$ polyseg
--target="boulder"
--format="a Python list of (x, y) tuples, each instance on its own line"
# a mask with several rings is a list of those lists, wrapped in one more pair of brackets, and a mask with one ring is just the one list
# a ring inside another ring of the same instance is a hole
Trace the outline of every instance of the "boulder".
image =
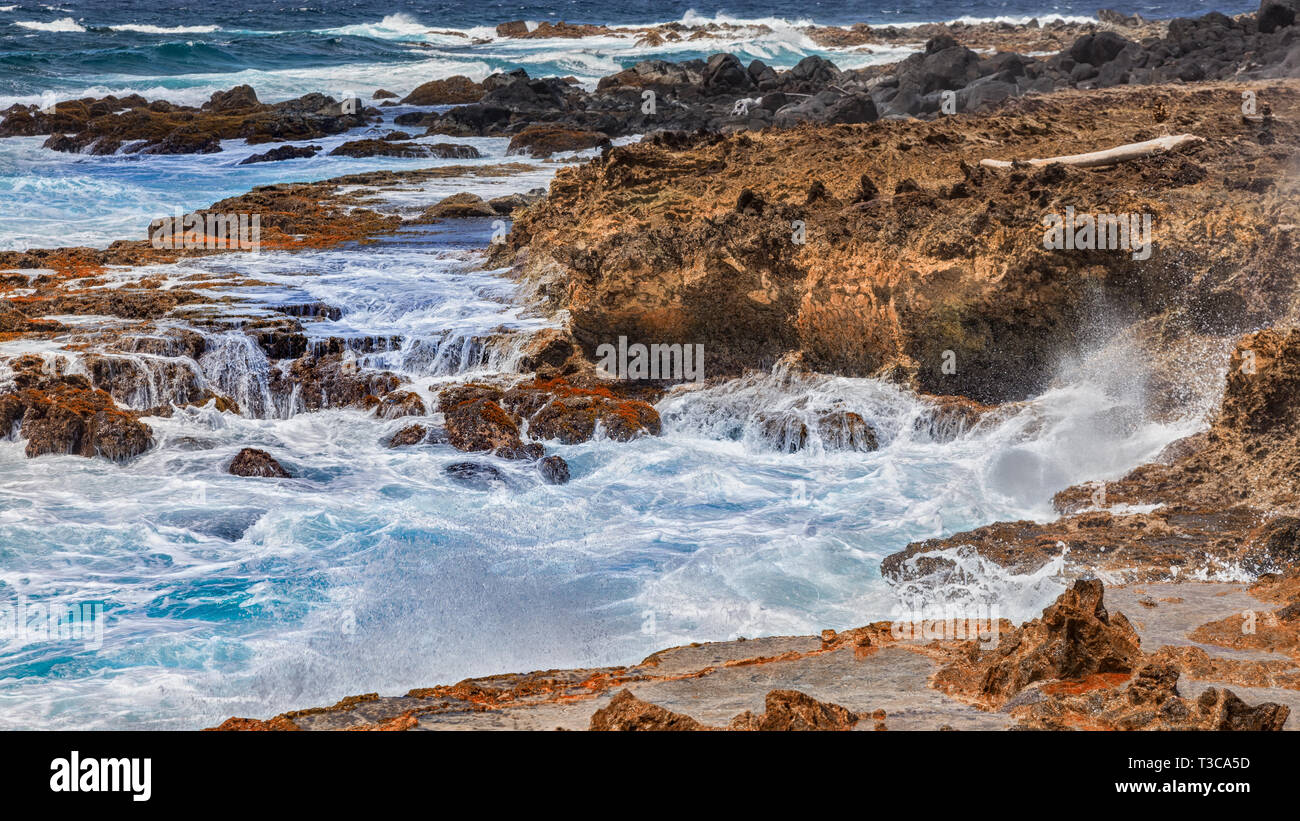
[(459, 403), (444, 410), (448, 440), (451, 445), (459, 450), (473, 452), (489, 451), (510, 459), (526, 456), (518, 424), (492, 399), (480, 398)]
[(706, 63), (702, 78), (702, 84), (705, 90), (711, 93), (735, 92), (746, 91), (754, 87), (754, 81), (738, 58), (731, 54), (719, 53), (711, 56)]
[(610, 140), (605, 134), (598, 132), (560, 127), (542, 126), (531, 126), (513, 137), (508, 145), (507, 154), (527, 154), (540, 158), (548, 157), (556, 153), (586, 150), (610, 145)]
[(1068, 51), (1069, 56), (1077, 63), (1085, 63), (1099, 67), (1116, 58), (1132, 42), (1112, 31), (1102, 31), (1081, 36), (1072, 44)]
[(407, 416), (422, 416), (428, 413), (422, 400), (417, 394), (407, 391), (394, 391), (383, 396), (377, 406), (377, 415), (384, 419), (392, 419)]
[(244, 448), (237, 454), (228, 467), (227, 472), (233, 475), (245, 477), (284, 478), (291, 478), (289, 472), (266, 451), (253, 448)]
[(1264, 34), (1271, 34), (1281, 29), (1294, 25), (1296, 18), (1296, 10), (1294, 2), (1280, 2), (1276, 0), (1262, 0), (1256, 15), (1257, 26), (1259, 31)]
[(322, 150), (322, 146), (316, 145), (309, 145), (305, 146), (284, 146), (259, 154), (252, 155), (241, 161), (238, 165), (243, 165), (312, 157), (317, 153)]
[[(486, 92), (483, 84), (475, 82), (464, 76), (458, 75), (444, 79), (434, 80), (421, 85), (399, 101), (403, 104), (421, 106), (458, 105), (478, 102)], [(377, 91), (375, 97), (380, 97)]]
[(245, 84), (223, 91), (214, 92), (208, 101), (201, 106), (201, 110), (217, 113), (227, 113), (255, 108), (261, 105), (253, 88)]
[(570, 472), (567, 462), (561, 457), (557, 455), (552, 455), (539, 460), (538, 469), (543, 479), (549, 484), (563, 484), (568, 482), (570, 478)]
[(490, 490), (505, 483), (505, 476), (498, 468), (487, 464), (471, 462), (461, 462), (447, 465), (444, 469), (444, 473), (450, 478), (458, 483), (474, 489), (483, 490)]
[(403, 428), (391, 437), (388, 442), (388, 447), (392, 448), (417, 445), (423, 443), (429, 435), (429, 429), (423, 424), (413, 424)]
[(450, 196), (427, 208), (422, 213), (420, 219), (424, 221), (452, 218), (492, 217), (497, 216), (495, 208), (479, 196), (468, 192), (462, 192)]

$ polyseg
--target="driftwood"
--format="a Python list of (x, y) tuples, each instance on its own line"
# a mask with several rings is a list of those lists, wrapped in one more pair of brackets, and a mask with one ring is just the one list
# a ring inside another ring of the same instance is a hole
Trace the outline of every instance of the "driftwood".
[(1189, 134), (1173, 135), (1094, 152), (1020, 161), (985, 159), (980, 162), (982, 166), (993, 168), (1010, 168), (1017, 164), (1039, 167), (1055, 163), (1078, 167), (1098, 167), (1152, 156), (1170, 151), (1186, 145), (1204, 142), (1203, 138)]

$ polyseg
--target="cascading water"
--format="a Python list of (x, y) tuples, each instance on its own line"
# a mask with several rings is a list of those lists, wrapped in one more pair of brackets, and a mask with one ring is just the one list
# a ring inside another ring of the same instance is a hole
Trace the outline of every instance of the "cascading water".
[(270, 388), (271, 363), (253, 338), (240, 331), (230, 331), (208, 337), (200, 363), (205, 378), (222, 393), (235, 401), (243, 413), (255, 417), (280, 416), (289, 415), (283, 410), (292, 410), (292, 405), (282, 410), (276, 403)]

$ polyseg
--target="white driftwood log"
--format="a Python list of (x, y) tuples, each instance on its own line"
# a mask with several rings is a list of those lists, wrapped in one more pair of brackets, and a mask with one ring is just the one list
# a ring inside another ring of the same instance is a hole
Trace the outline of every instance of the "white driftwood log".
[(1039, 167), (1055, 163), (1079, 167), (1094, 167), (1114, 164), (1156, 155), (1187, 145), (1204, 142), (1203, 138), (1189, 134), (1162, 137), (1142, 142), (1123, 145), (1109, 149), (1081, 154), (1017, 161), (985, 159), (980, 162), (982, 166), (993, 168), (1009, 168), (1018, 163), (1025, 165)]

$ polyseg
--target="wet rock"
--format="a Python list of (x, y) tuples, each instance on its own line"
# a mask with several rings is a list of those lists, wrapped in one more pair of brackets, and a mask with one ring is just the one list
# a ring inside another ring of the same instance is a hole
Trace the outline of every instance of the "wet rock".
[(551, 455), (540, 460), (538, 464), (539, 473), (546, 482), (552, 484), (566, 484), (570, 479), (570, 472), (567, 462), (561, 457), (557, 455)]
[(392, 373), (362, 370), (351, 360), (338, 353), (328, 353), (319, 355), (307, 354), (293, 360), (286, 371), (277, 369), (273, 372), (270, 387), (273, 395), (285, 401), (290, 397), (296, 397), (299, 409), (310, 412), (330, 408), (350, 408), (369, 410), (379, 403), (378, 397), (390, 393), (401, 383), (401, 379)]
[(486, 91), (481, 84), (460, 75), (455, 75), (448, 78), (430, 81), (419, 86), (399, 102), (405, 105), (428, 106), (447, 105), (457, 105), (478, 102)]
[(508, 215), (521, 208), (526, 207), (545, 198), (545, 189), (538, 188), (524, 193), (516, 193), (493, 198), (487, 202), (498, 215)]
[(579, 151), (611, 145), (609, 137), (600, 132), (549, 126), (533, 126), (525, 129), (511, 139), (506, 154), (526, 154), (539, 158), (544, 158), (556, 153)]
[(423, 424), (414, 424), (403, 428), (391, 437), (388, 443), (388, 447), (392, 448), (417, 445), (423, 443), (429, 435), (429, 429)]
[(914, 430), (925, 432), (934, 442), (948, 442), (956, 439), (973, 428), (984, 416), (996, 408), (959, 396), (931, 396), (927, 398), (929, 407), (918, 415), (914, 422)]
[(820, 414), (816, 420), (817, 431), (827, 449), (834, 450), (851, 450), (864, 452), (877, 450), (879, 446), (875, 432), (865, 420), (857, 413), (841, 410), (835, 410)]
[(426, 415), (427, 411), (423, 401), (417, 394), (406, 391), (395, 391), (382, 397), (377, 407), (377, 415), (384, 419), (392, 419), (404, 416), (421, 416)]
[(51, 333), (65, 330), (65, 326), (57, 322), (31, 318), (23, 312), (13, 306), (9, 300), (0, 299), (0, 333)]
[(379, 100), (383, 99), (386, 100), (397, 99), (399, 95), (391, 91), (384, 89), (376, 89), (372, 95), (372, 99)]
[(670, 711), (637, 698), (629, 691), (624, 689), (614, 696), (609, 704), (592, 715), (589, 730), (594, 731), (697, 731), (707, 729), (693, 718)]
[(267, 452), (259, 449), (251, 448), (244, 448), (237, 454), (228, 467), (227, 472), (233, 475), (245, 477), (280, 478), (291, 478), (291, 474), (276, 460)]
[(444, 469), (444, 473), (458, 483), (474, 489), (490, 490), (505, 483), (505, 475), (497, 468), (491, 465), (472, 462), (463, 462), (447, 465)]
[(241, 161), (238, 165), (243, 165), (312, 157), (323, 148), (317, 145), (308, 145), (306, 146), (284, 146), (259, 154), (253, 155)]
[(83, 376), (44, 376), (29, 371), (26, 379), (16, 380), (18, 390), (0, 395), (0, 431), (7, 435), (17, 426), (21, 436), (27, 439), (26, 456), (33, 457), (48, 454), (68, 454), (89, 457), (101, 456), (114, 461), (123, 461), (146, 451), (152, 445), (152, 429), (129, 413), (121, 410), (107, 392), (95, 389)]
[(173, 105), (164, 101), (148, 102), (137, 95), (119, 99), (111, 96), (98, 101), (74, 101), (56, 106), (57, 116), (11, 111), (0, 125), (0, 133), (6, 132), (6, 124), (13, 118), (12, 129), (50, 135), (45, 146), (60, 151), (111, 154), (121, 150), (126, 153), (155, 154), (213, 153), (221, 150), (220, 140), (242, 139), (251, 144), (270, 141), (315, 139), (365, 125), (370, 115), (355, 103), (347, 112), (342, 104), (322, 94), (310, 94), (296, 99), (270, 105), (259, 102), (250, 86), (240, 86), (216, 93), (200, 108)]
[(661, 423), (658, 412), (648, 403), (632, 400), (621, 400), (596, 393), (582, 393), (580, 389), (558, 390), (559, 395), (549, 401), (529, 419), (530, 434), (543, 439), (554, 439), (569, 445), (590, 440), (599, 426), (609, 438), (618, 441), (627, 441), (643, 434), (660, 435)]
[(425, 209), (420, 216), (421, 221), (433, 221), (438, 219), (455, 218), (490, 217), (497, 217), (497, 211), (479, 196), (468, 192), (462, 192), (445, 198), (439, 202)]
[(1292, 567), (1300, 566), (1300, 518), (1293, 516), (1280, 516), (1269, 521), (1251, 535), (1246, 548), (1242, 553), (1239, 563), (1245, 571), (1256, 577), (1266, 573), (1278, 573)]
[(797, 415), (790, 413), (782, 413), (760, 412), (755, 418), (761, 438), (781, 452), (792, 453), (802, 451), (808, 443), (809, 432), (806, 424)]
[(489, 451), (510, 458), (517, 458), (525, 455), (518, 425), (496, 402), (485, 398), (480, 398), (462, 402), (443, 410), (449, 443), (459, 450), (471, 452)]
[(432, 144), (393, 141), (386, 139), (360, 139), (344, 143), (330, 152), (330, 156), (344, 156), (357, 158), (370, 157), (469, 159), (481, 157), (477, 149), (470, 145), (446, 143)]
[(487, 399), (498, 403), (502, 398), (504, 393), (502, 389), (494, 386), (478, 383), (466, 383), (443, 388), (438, 395), (438, 410), (443, 413), (459, 405), (479, 399)]

